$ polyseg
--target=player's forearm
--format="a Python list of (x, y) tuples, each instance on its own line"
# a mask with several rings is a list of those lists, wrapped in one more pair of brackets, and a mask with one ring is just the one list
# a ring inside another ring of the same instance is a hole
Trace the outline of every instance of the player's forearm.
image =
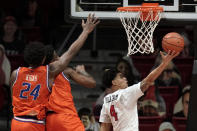
[(70, 75), (74, 81), (80, 85), (88, 88), (92, 88), (96, 87), (96, 81), (92, 78), (94, 77), (89, 76), (91, 75), (86, 76), (82, 74), (75, 72), (77, 71), (72, 71), (72, 73), (70, 73)]
[(49, 71), (50, 74), (49, 74), (52, 78), (61, 72), (65, 70), (71, 60), (77, 53), (83, 45), (84, 44), (86, 39), (87, 39), (89, 33), (87, 31), (83, 31), (78, 38), (69, 48), (59, 59), (59, 60), (54, 62), (49, 65), (49, 69), (50, 73)]
[(163, 71), (168, 64), (169, 63), (163, 63), (163, 62), (156, 68), (146, 77), (148, 82), (154, 82)]
[(148, 86), (152, 85), (156, 78), (157, 79), (158, 77), (166, 67), (173, 58), (179, 55), (180, 52), (177, 52), (169, 50), (167, 54), (168, 55), (164, 55), (164, 53), (162, 52), (160, 52), (162, 60), (162, 63), (149, 74), (141, 83), (140, 87), (143, 93), (145, 91), (150, 87)]
[(67, 52), (65, 52), (60, 58), (60, 62), (61, 60), (62, 65), (67, 66), (70, 61), (77, 53), (83, 45), (85, 42), (88, 36), (88, 32), (87, 31), (83, 31), (78, 38), (70, 47)]
[(162, 72), (168, 64), (169, 63), (163, 63), (163, 62), (156, 68), (143, 80), (141, 84), (141, 88), (142, 92), (145, 92), (149, 87), (149, 86), (153, 84), (154, 82)]
[(83, 76), (85, 77), (82, 77), (81, 81), (81, 85), (88, 88), (95, 88), (96, 86), (96, 81), (91, 77)]
[(69, 47), (68, 51), (65, 52), (59, 59), (56, 65), (55, 64), (56, 68), (56, 69), (54, 73), (56, 75), (60, 73), (61, 72), (66, 69), (67, 66), (71, 60), (77, 53), (83, 45), (88, 36), (88, 32), (87, 31), (83, 31), (75, 42)]
[(71, 57), (72, 57), (78, 52), (85, 42), (89, 34), (87, 31), (83, 30), (79, 37), (78, 38), (70, 47), (68, 51), (68, 55)]

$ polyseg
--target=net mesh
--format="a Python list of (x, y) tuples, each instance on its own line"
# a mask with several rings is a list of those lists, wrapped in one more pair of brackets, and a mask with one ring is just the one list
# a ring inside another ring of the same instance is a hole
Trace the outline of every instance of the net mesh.
[(127, 11), (118, 11), (119, 13), (120, 18), (121, 22), (123, 25), (127, 35), (128, 43), (128, 54), (126, 55), (131, 55), (136, 53), (139, 52), (143, 54), (145, 53), (147, 54), (152, 53), (154, 52), (153, 39), (153, 33), (161, 18), (162, 12), (158, 10), (159, 11), (148, 10), (150, 11), (139, 11), (135, 12)]

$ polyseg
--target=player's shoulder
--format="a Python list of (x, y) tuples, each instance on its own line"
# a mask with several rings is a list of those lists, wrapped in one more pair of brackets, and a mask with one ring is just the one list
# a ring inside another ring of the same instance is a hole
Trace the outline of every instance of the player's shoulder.
[(116, 91), (105, 96), (104, 99), (104, 103), (109, 103), (115, 101), (119, 100), (118, 99), (121, 95), (121, 90), (117, 90), (119, 91)]
[(10, 86), (13, 86), (14, 81), (17, 79), (17, 76), (20, 69), (20, 66), (19, 68), (12, 71), (9, 82)]
[(141, 83), (142, 82), (138, 82), (138, 83), (132, 85), (126, 88), (126, 90), (129, 90), (140, 89)]
[(106, 97), (113, 96), (111, 95), (117, 94), (121, 91), (119, 90), (116, 91), (111, 93), (110, 93), (105, 96)]
[(22, 69), (27, 67), (17, 67), (19, 68), (15, 69), (11, 72), (11, 76), (15, 76), (22, 70), (24, 70)]
[(12, 71), (11, 76), (16, 76), (17, 73), (19, 69), (16, 69)]

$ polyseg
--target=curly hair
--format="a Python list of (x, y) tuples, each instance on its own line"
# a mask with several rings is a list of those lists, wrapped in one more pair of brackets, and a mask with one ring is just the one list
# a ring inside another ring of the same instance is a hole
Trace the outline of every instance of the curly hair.
[(42, 66), (42, 62), (45, 56), (45, 47), (43, 43), (39, 42), (33, 42), (29, 43), (25, 48), (24, 53), (24, 60), (30, 67), (30, 65), (36, 67), (40, 66), (41, 64)]

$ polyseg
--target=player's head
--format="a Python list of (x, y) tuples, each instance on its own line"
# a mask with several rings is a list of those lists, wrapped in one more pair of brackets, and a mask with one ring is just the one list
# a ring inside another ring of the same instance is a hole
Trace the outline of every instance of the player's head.
[(25, 47), (24, 54), (24, 59), (26, 63), (30, 66), (35, 67), (37, 67), (43, 64), (44, 63), (45, 55), (45, 47), (43, 43), (39, 42), (31, 42)]
[(46, 65), (58, 59), (58, 56), (55, 51), (52, 45), (46, 45), (45, 48), (46, 54), (46, 58), (44, 64), (45, 65)]
[(116, 87), (115, 90), (126, 88), (128, 85), (127, 86), (127, 81), (125, 77), (124, 77), (122, 73), (121, 73), (117, 70), (113, 68), (111, 69), (109, 69), (105, 70), (102, 81), (104, 85), (108, 88), (111, 88)]

